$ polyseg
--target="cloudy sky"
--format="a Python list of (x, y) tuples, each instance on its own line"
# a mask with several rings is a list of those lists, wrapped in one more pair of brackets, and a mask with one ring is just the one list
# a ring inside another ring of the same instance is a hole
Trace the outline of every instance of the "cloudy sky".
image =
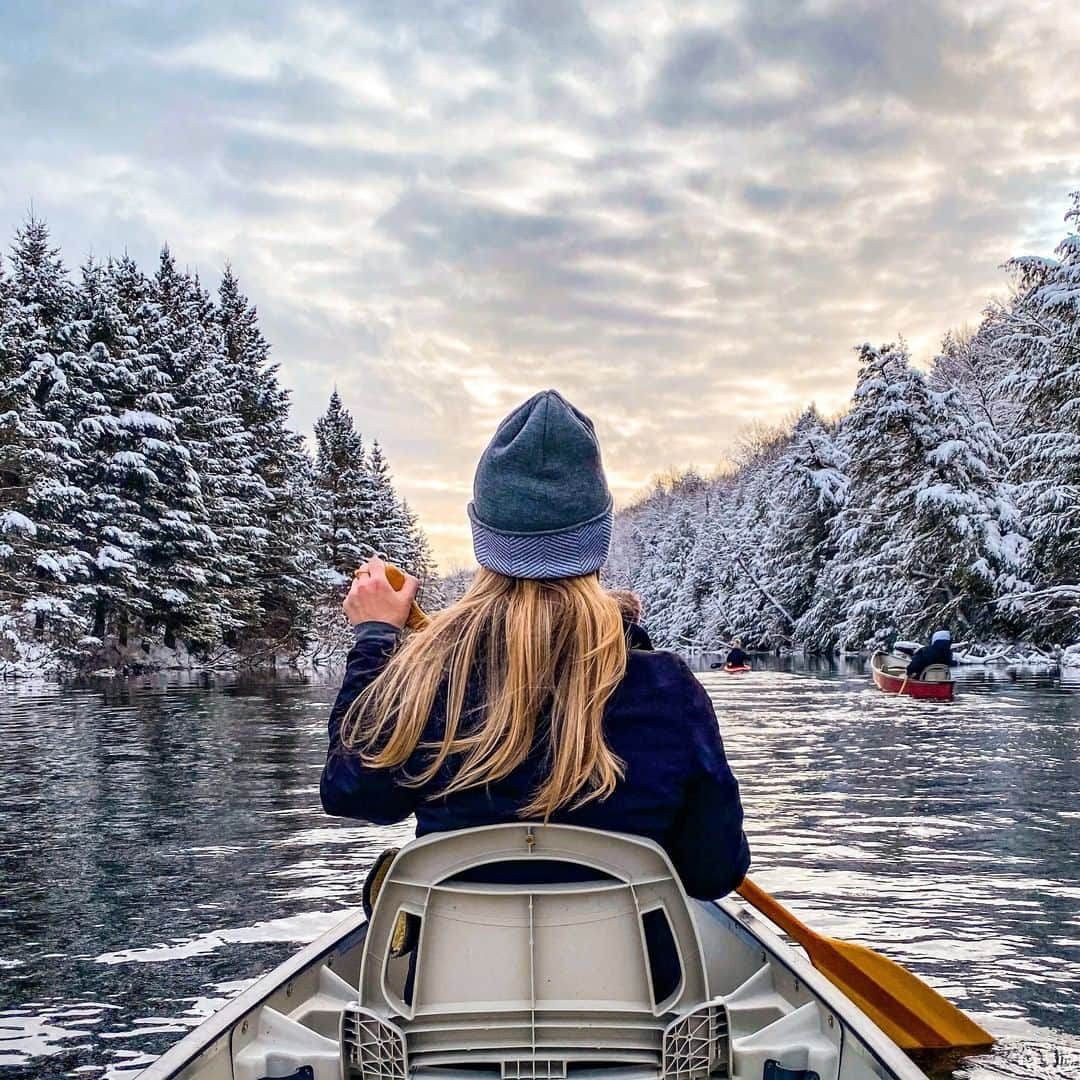
[(842, 407), (854, 382), (854, 343), (904, 335), (925, 362), (945, 329), (975, 321), (988, 296), (1005, 288), (999, 263), (1018, 252), (1049, 253), (1061, 235), (1068, 192), (1080, 186), (1080, 6), (1063, 0), (695, 3), (690, 0), (458, 0), (283, 3), (0, 1), (0, 224), (11, 230), (31, 206), (49, 221), (69, 263), (126, 250), (149, 266), (163, 242), (210, 283), (229, 259), (258, 308), (294, 399), (296, 425), (307, 432), (335, 384), (367, 436), (378, 436), (445, 565), (467, 556), (466, 504), (475, 460), (498, 418), (534, 390), (554, 385), (596, 418), (615, 494), (624, 501), (665, 465), (715, 466), (739, 429), (756, 419), (775, 420), (813, 399), (826, 412)]

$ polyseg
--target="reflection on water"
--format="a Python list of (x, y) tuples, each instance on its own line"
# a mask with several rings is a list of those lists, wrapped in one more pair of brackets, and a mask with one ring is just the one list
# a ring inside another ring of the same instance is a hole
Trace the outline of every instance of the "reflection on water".
[[(364, 873), (379, 850), (410, 835), (408, 827), (381, 829), (328, 819), (319, 810), (317, 788), (331, 685), (147, 679), (76, 689), (39, 687), (0, 692), (0, 739), (5, 749), (0, 814), (0, 1073), (6, 1077), (130, 1077), (214, 1009), (358, 904)], [(948, 995), (1002, 1038), (993, 1052), (976, 1059), (931, 1063), (935, 1075), (971, 1079), (1080, 1076), (1080, 1023), (1076, 969), (1078, 871), (1080, 676), (1072, 687), (1048, 673), (961, 672), (962, 684), (953, 705), (893, 699), (872, 689), (858, 663), (818, 666), (790, 661), (740, 677), (704, 670), (744, 792), (757, 879), (819, 930), (879, 947)]]

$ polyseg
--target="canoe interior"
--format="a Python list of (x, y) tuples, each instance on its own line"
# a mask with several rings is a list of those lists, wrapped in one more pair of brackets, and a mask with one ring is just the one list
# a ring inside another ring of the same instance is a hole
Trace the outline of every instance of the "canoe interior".
[[(924, 1080), (926, 1075), (798, 953), (781, 941), (760, 917), (730, 901), (711, 903), (691, 901), (694, 922), (707, 955), (710, 987), (722, 999), (730, 1037), (730, 1065), (711, 1074), (736, 1080)], [(368, 926), (362, 916), (352, 915), (334, 930), (273, 971), (199, 1027), (141, 1074), (143, 1080), (263, 1080), (270, 1077), (300, 1080), (343, 1080), (364, 1076), (376, 1080), (406, 1080), (406, 1075), (375, 1067), (362, 1072), (341, 1061), (342, 1028), (357, 993)], [(659, 1080), (665, 1076), (657, 1048), (644, 1050), (637, 1065), (578, 1067), (548, 1075), (536, 1062), (513, 1080), (573, 1080)], [(511, 1080), (511, 1072), (435, 1067), (408, 1071), (416, 1080)], [(642, 1020), (641, 1040), (646, 1047), (656, 1046), (663, 1017), (654, 1026)], [(786, 1044), (785, 1062), (760, 1048)], [(763, 1055), (784, 1067), (762, 1066)]]

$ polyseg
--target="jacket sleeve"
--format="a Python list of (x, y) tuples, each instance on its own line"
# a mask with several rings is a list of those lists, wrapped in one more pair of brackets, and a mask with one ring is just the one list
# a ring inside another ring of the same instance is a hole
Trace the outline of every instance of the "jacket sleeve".
[(329, 742), (327, 756), (320, 783), (321, 802), (326, 812), (336, 816), (355, 818), (382, 825), (400, 822), (412, 814), (418, 798), (416, 789), (401, 786), (397, 769), (372, 769), (364, 766), (355, 752), (344, 747), (341, 742), (341, 725), (348, 707), (375, 679), (385, 668), (397, 645), (399, 631), (391, 623), (371, 622), (358, 625), (356, 642), (349, 654), (343, 683), (331, 712), (328, 726)]
[(687, 707), (691, 747), (691, 774), (687, 785), (684, 808), (666, 846), (688, 894), (699, 899), (716, 899), (733, 890), (741, 883), (750, 865), (750, 850), (743, 828), (743, 814), (738, 783), (727, 761), (713, 705), (700, 683), (687, 668), (686, 675), (691, 683)]

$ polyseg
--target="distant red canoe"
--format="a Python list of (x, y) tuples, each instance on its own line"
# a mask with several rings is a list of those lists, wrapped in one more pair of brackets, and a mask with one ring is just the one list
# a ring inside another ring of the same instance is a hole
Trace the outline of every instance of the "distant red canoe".
[(732, 666), (726, 665), (722, 669), (729, 674), (740, 674), (750, 672), (753, 668), (749, 665)]
[(915, 679), (904, 678), (908, 658), (879, 651), (871, 657), (871, 671), (874, 684), (883, 692), (910, 696), (918, 699), (953, 700), (955, 684), (947, 666), (937, 665), (927, 668), (922, 677)]

